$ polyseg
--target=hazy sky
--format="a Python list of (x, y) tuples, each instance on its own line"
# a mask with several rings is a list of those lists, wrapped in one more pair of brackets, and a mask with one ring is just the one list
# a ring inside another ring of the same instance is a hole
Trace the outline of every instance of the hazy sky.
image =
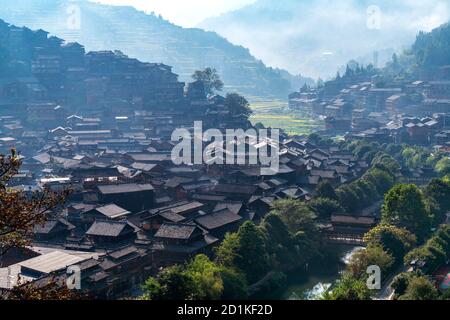
[(150, 12), (154, 11), (174, 23), (186, 27), (193, 27), (208, 17), (215, 16), (240, 7), (256, 2), (256, 0), (90, 0), (93, 1), (107, 4), (122, 5), (131, 5), (140, 10)]
[[(204, 29), (217, 32), (234, 44), (248, 48), (252, 54), (269, 66), (285, 69), (294, 74), (300, 73), (315, 78), (320, 77), (325, 78), (335, 75), (335, 70), (352, 59), (360, 58), (366, 61), (372, 60), (374, 50), (386, 52), (384, 59), (380, 58), (382, 62), (391, 57), (393, 50), (400, 52), (412, 44), (419, 30), (428, 31), (450, 20), (450, 0), (281, 0), (89, 0), (108, 4), (133, 6), (139, 10), (161, 14), (165, 19), (184, 27), (195, 27), (208, 18), (260, 1), (252, 10), (242, 10), (239, 15), (230, 15), (221, 19), (210, 19), (199, 26)], [(376, 11), (368, 9), (375, 7)]]

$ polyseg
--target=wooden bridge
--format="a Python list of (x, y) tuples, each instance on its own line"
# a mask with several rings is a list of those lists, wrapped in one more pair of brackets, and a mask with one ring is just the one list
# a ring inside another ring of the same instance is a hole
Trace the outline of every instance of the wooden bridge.
[(328, 243), (333, 244), (354, 245), (360, 246), (364, 245), (364, 241), (363, 240), (364, 234), (349, 234), (341, 233), (331, 232), (327, 234), (326, 238)]

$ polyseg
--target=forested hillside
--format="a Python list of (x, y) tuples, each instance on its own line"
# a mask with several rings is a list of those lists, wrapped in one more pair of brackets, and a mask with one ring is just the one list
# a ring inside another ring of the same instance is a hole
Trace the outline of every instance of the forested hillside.
[(417, 64), (422, 67), (434, 67), (450, 65), (450, 23), (443, 25), (429, 33), (420, 32), (412, 48), (412, 52), (416, 58)]
[(84, 0), (71, 1), (67, 0), (0, 0), (0, 18), (18, 26), (25, 26), (35, 29), (44, 29), (55, 35), (68, 41), (75, 41), (84, 44), (87, 50), (119, 50), (132, 57), (148, 62), (160, 62), (174, 67), (174, 72), (180, 75), (182, 81), (189, 80), (194, 71), (208, 67), (216, 68), (227, 85), (226, 91), (238, 91), (246, 94), (285, 97), (291, 90), (292, 75), (280, 70), (269, 68), (261, 61), (252, 56), (246, 48), (234, 45), (214, 32), (206, 32), (200, 29), (187, 29), (175, 25), (154, 14), (147, 14), (130, 7), (123, 7), (103, 5)]
[(247, 6), (204, 21), (199, 26), (205, 29), (217, 32), (233, 42), (247, 47), (269, 65), (275, 65), (295, 73), (302, 73), (326, 79), (335, 75), (337, 70), (351, 58), (355, 59), (361, 57), (358, 62), (366, 65), (374, 60), (374, 51), (378, 52), (378, 66), (382, 67), (391, 58), (393, 51), (402, 51), (413, 42), (417, 33), (422, 30), (428, 31), (449, 20), (449, 1), (430, 0), (426, 1), (396, 0), (341, 0), (337, 1), (323, 0), (259, 0)]

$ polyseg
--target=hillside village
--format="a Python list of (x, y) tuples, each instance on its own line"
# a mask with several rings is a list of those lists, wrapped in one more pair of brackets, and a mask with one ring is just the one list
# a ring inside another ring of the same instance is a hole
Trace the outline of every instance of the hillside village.
[(416, 79), (397, 79), (393, 81), (379, 83), (382, 79), (370, 65), (368, 70), (361, 70), (355, 71), (349, 68), (343, 77), (325, 83), (323, 87), (319, 89), (306, 88), (289, 96), (289, 105), (291, 109), (303, 111), (315, 116), (325, 117), (326, 129), (322, 134), (330, 136), (339, 135), (345, 135), (346, 139), (364, 139), (378, 142), (429, 146), (434, 145), (435, 149), (441, 151), (448, 151), (449, 147), (450, 79), (450, 66), (442, 66), (430, 74), (424, 74)]
[[(174, 144), (169, 137), (176, 128), (193, 126), (194, 121), (202, 120), (206, 128), (249, 128), (250, 124), (245, 116), (232, 114), (225, 107), (226, 98), (216, 95), (207, 98), (202, 82), (180, 83), (167, 65), (142, 63), (118, 52), (85, 52), (81, 44), (67, 43), (44, 32), (15, 27), (2, 23), (2, 38), (12, 45), (9, 50), (29, 63), (21, 76), (3, 78), (0, 90), (2, 108), (0, 145), (5, 152), (13, 147), (20, 151), (23, 163), (20, 172), (11, 179), (9, 186), (28, 193), (44, 189), (58, 191), (70, 187), (72, 193), (63, 211), (52, 213), (52, 218), (43, 226), (36, 227), (33, 251), (2, 257), (2, 264), (8, 271), (20, 266), (22, 276), (39, 278), (60, 269), (74, 259), (86, 265), (85, 280), (98, 296), (119, 295), (135, 286), (162, 266), (184, 261), (190, 256), (211, 250), (228, 231), (236, 230), (245, 220), (260, 220), (270, 209), (270, 204), (276, 199), (290, 197), (305, 200), (311, 198), (317, 185), (322, 181), (329, 181), (336, 185), (356, 178), (366, 170), (367, 164), (336, 148), (321, 149), (305, 141), (286, 140), (281, 147), (281, 167), (277, 175), (264, 177), (257, 166), (173, 166), (170, 155)], [(48, 256), (57, 256), (44, 267), (38, 267)], [(13, 283), (3, 283), (3, 289), (12, 287)]]
[[(118, 51), (86, 52), (79, 43), (67, 43), (41, 30), (34, 31), (0, 22), (0, 43), (8, 43), (14, 77), (4, 65), (0, 85), (0, 148), (5, 155), (11, 147), (19, 150), (22, 163), (20, 172), (12, 177), (7, 186), (30, 194), (46, 190), (59, 191), (70, 188), (71, 193), (63, 207), (50, 213), (51, 217), (46, 223), (35, 228), (33, 246), (24, 250), (12, 250), (0, 258), (0, 290), (8, 292), (22, 279), (38, 282), (55, 275), (64, 277), (68, 265), (79, 265), (82, 272), (82, 287), (94, 297), (117, 298), (131, 296), (149, 276), (153, 276), (163, 267), (183, 262), (200, 253), (211, 255), (227, 233), (235, 231), (246, 221), (259, 222), (271, 211), (272, 202), (281, 199), (297, 199), (307, 202), (315, 197), (319, 184), (327, 182), (335, 188), (356, 181), (370, 169), (370, 163), (332, 141), (315, 141), (309, 137), (284, 137), (279, 146), (280, 168), (275, 175), (261, 175), (261, 165), (208, 165), (174, 166), (171, 157), (172, 148), (171, 133), (179, 127), (192, 129), (194, 121), (203, 121), (204, 128), (252, 128), (247, 115), (233, 112), (228, 106), (226, 96), (208, 95), (202, 82), (182, 83), (168, 65), (139, 62)], [(289, 96), (290, 108), (306, 111), (313, 115), (326, 117), (326, 131), (319, 134), (332, 137), (340, 135), (347, 141), (365, 140), (372, 142), (431, 146), (435, 150), (450, 155), (450, 67), (441, 67), (437, 72), (414, 79), (385, 83), (380, 88), (377, 70), (354, 73), (324, 84), (322, 88), (306, 88)], [(381, 216), (378, 202), (355, 212), (336, 213), (320, 221), (321, 231), (327, 242), (362, 244), (364, 234), (379, 223)], [(401, 175), (411, 180), (427, 182), (438, 175), (433, 169), (423, 167), (415, 169), (402, 168)]]
[(146, 62), (156, 62), (171, 65), (182, 81), (188, 81), (195, 71), (209, 67), (220, 70), (222, 78), (226, 83), (226, 90), (230, 92), (236, 91), (248, 95), (283, 98), (300, 83), (313, 83), (313, 79), (292, 75), (284, 70), (269, 67), (253, 56), (249, 50), (241, 46), (233, 44), (223, 37), (215, 33), (196, 28), (184, 28), (174, 24), (154, 13), (140, 11), (130, 6), (114, 6), (102, 4), (97, 1), (79, 0), (19, 0), (15, 2), (0, 0), (0, 18), (19, 27), (25, 26), (32, 29), (44, 29), (52, 34), (71, 42), (81, 42), (89, 51), (112, 50), (120, 50), (130, 56)]

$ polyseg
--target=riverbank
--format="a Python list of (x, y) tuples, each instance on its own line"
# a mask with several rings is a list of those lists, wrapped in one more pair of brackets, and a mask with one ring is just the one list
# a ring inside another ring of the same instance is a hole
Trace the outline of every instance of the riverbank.
[(335, 249), (338, 254), (333, 260), (326, 264), (327, 267), (318, 267), (310, 268), (315, 271), (306, 274), (303, 270), (296, 271), (288, 274), (286, 284), (275, 293), (276, 299), (287, 300), (315, 300), (320, 298), (326, 291), (330, 289), (333, 284), (340, 276), (346, 265), (352, 256), (356, 252), (361, 249), (361, 247), (349, 246), (336, 246)]

